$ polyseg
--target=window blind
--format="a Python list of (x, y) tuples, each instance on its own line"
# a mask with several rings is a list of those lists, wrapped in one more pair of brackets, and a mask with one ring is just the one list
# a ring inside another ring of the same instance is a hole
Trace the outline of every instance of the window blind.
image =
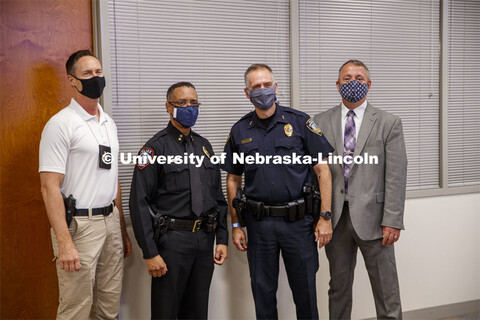
[(335, 84), (340, 66), (349, 59), (359, 59), (369, 67), (372, 84), (367, 100), (374, 106), (397, 115), (402, 119), (409, 163), (407, 185), (407, 190), (432, 189), (439, 188), (439, 87), (440, 5), (438, 0), (424, 1), (411, 0), (397, 1), (376, 1), (300, 0), (300, 82), (301, 110), (312, 115), (342, 103)]
[[(202, 106), (194, 130), (210, 140), (216, 154), (222, 151), (232, 125), (253, 108), (243, 93), (244, 83), (243, 74), (251, 63), (266, 63), (272, 67), (276, 80), (279, 84), (279, 101), (287, 106), (290, 100), (289, 51), (289, 0), (269, 1), (223, 1), (207, 0), (153, 1), (109, 0), (110, 56), (112, 75), (112, 107), (113, 117), (117, 125), (121, 152), (136, 154), (146, 141), (168, 124), (169, 116), (165, 109), (166, 91), (171, 84), (180, 81), (190, 81), (195, 85)], [(119, 165), (119, 175), (124, 197), (123, 209), (128, 209), (128, 196), (134, 165)]]
[(455, 186), (480, 185), (480, 170), (478, 154), (480, 147), (480, 109), (478, 95), (480, 91), (480, 83), (478, 77), (480, 73), (480, 2), (476, 0), (457, 0), (449, 2), (449, 24), (448, 43), (449, 47), (448, 66), (449, 77), (448, 104), (448, 186)]

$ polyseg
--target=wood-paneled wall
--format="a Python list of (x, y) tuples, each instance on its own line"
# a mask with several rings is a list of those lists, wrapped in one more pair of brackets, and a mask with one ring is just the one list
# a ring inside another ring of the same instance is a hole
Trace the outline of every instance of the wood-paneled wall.
[(58, 287), (49, 230), (49, 224), (41, 196), (38, 169), (38, 151), (41, 132), (49, 118), (69, 103), (73, 91), (67, 82), (64, 65), (69, 55), (78, 49), (92, 48), (91, 0), (0, 0), (0, 121), (1, 125), (0, 164), (0, 262), (1, 266), (0, 293), (0, 319), (37, 319), (54, 318), (58, 304)]

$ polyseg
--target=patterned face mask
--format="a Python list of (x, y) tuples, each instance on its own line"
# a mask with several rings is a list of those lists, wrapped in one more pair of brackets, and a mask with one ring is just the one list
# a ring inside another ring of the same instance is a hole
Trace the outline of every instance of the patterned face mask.
[(347, 100), (349, 102), (353, 103), (357, 102), (361, 100), (366, 96), (368, 92), (368, 88), (367, 84), (363, 84), (357, 81), (357, 80), (353, 80), (339, 86), (339, 92), (343, 99)]

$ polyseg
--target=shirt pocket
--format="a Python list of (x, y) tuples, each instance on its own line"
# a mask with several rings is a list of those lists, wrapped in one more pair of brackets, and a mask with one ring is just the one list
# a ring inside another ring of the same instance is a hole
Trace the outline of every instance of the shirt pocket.
[(302, 145), (302, 140), (300, 137), (296, 136), (291, 136), (293, 137), (280, 137), (275, 139), (275, 150), (276, 154), (281, 155), (291, 155), (295, 152), (298, 155), (303, 155), (302, 149), (303, 143)]
[(216, 188), (218, 185), (218, 181), (220, 172), (219, 170), (219, 166), (211, 163), (209, 159), (205, 159), (204, 163), (205, 165), (205, 179), (207, 187), (212, 188)]
[(189, 189), (189, 184), (190, 180), (188, 166), (187, 164), (165, 164), (164, 166), (165, 178), (166, 190), (170, 192), (180, 192)]

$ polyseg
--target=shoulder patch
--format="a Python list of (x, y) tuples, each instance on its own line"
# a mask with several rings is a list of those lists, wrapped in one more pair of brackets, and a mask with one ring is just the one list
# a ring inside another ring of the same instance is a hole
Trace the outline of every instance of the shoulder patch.
[(206, 156), (210, 159), (211, 157), (206, 147), (204, 146), (202, 146), (202, 149)]
[(224, 148), (226, 146), (231, 137), (231, 133), (230, 133), (224, 145)]
[(145, 168), (149, 165), (150, 165), (152, 158), (153, 160), (154, 153), (153, 149), (146, 147), (145, 147), (141, 149), (139, 153), (140, 158), (137, 161), (137, 167), (141, 170)]
[(309, 118), (306, 123), (307, 128), (314, 133), (320, 136), (322, 136), (322, 133), (320, 129), (316, 124), (312, 118)]

